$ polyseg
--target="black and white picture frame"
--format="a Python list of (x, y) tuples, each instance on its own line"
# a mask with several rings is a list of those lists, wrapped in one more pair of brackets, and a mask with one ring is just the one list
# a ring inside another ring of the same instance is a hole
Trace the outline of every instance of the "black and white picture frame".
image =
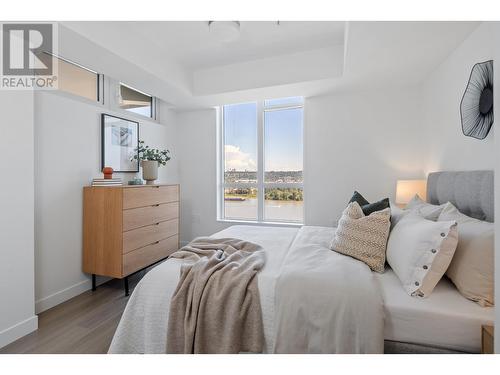
[(114, 172), (139, 172), (139, 165), (138, 160), (132, 160), (134, 155), (138, 155), (139, 133), (139, 123), (137, 122), (106, 114), (101, 114), (101, 170), (105, 167), (109, 167), (113, 168)]

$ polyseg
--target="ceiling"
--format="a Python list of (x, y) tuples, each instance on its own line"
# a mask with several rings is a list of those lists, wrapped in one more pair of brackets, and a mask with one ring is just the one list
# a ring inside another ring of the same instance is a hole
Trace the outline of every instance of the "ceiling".
[[(240, 36), (236, 41), (225, 43), (219, 42), (213, 38), (208, 29), (208, 22), (179, 22), (148, 22), (134, 23), (131, 28), (145, 38), (153, 40), (158, 48), (168, 55), (190, 68), (194, 69), (225, 65), (251, 60), (321, 48), (343, 43), (345, 22), (277, 22), (255, 21), (240, 22)], [(162, 35), (178, 36), (174, 38), (161, 38)]]
[(350, 81), (368, 81), (379, 84), (385, 81), (388, 85), (395, 81), (399, 84), (415, 84), (420, 82), (448, 56), (481, 23), (475, 22), (349, 22), (345, 56), (344, 77)]
[(236, 41), (226, 43), (217, 41), (209, 31), (208, 21), (120, 22), (104, 22), (64, 22), (65, 25), (81, 33), (111, 50), (118, 49), (124, 46), (129, 49), (141, 48), (152, 51), (166, 59), (171, 59), (191, 70), (223, 65), (322, 48), (343, 43), (345, 22), (244, 21), (240, 22), (240, 36)]
[(409, 85), (419, 83), (449, 55), (481, 23), (475, 22), (390, 22), (288, 21), (282, 22), (266, 21), (242, 21), (240, 36), (235, 41), (226, 43), (215, 40), (209, 30), (207, 21), (165, 21), (161, 22), (63, 22), (64, 25), (100, 46), (125, 59), (170, 85), (179, 88), (177, 97), (162, 98), (178, 107), (190, 107), (214, 105), (239, 100), (254, 100), (264, 96), (273, 97), (285, 94), (311, 96), (346, 88)]

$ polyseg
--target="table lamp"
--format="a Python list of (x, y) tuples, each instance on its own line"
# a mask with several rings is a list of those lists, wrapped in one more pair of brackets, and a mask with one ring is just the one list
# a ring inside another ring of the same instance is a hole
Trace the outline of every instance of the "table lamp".
[(397, 180), (396, 197), (396, 204), (401, 207), (406, 205), (417, 193), (422, 200), (426, 201), (426, 180)]

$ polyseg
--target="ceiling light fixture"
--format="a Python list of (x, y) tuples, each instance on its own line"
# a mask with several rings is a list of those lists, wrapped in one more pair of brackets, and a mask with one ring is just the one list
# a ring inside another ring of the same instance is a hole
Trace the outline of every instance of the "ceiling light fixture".
[(209, 21), (208, 24), (209, 30), (214, 39), (220, 42), (227, 43), (235, 40), (239, 38), (240, 34), (240, 21)]

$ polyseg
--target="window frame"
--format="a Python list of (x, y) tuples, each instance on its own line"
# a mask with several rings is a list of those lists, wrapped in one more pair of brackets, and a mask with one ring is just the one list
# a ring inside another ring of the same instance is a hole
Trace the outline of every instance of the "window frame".
[[(304, 145), (304, 102), (301, 104), (291, 104), (268, 106), (264, 106), (265, 100), (250, 103), (256, 103), (257, 119), (257, 183), (225, 183), (225, 151), (224, 104), (218, 108), (218, 132), (217, 136), (218, 144), (217, 148), (218, 152), (217, 195), (217, 221), (232, 222), (294, 226), (302, 226), (304, 222), (305, 200), (303, 197), (302, 217), (302, 221), (278, 220), (274, 220), (270, 221), (265, 219), (265, 188), (293, 188), (304, 189), (304, 159), (302, 165), (302, 175), (303, 179), (301, 183), (279, 183), (265, 182), (265, 112), (274, 111), (296, 109), (302, 109), (302, 142)], [(229, 218), (225, 217), (225, 202), (224, 197), (226, 188), (257, 188), (257, 215), (256, 219), (243, 219)]]
[(93, 100), (89, 98), (72, 92), (66, 91), (60, 89), (56, 90), (59, 94), (79, 99), (89, 103), (96, 103), (104, 105), (104, 75), (94, 70), (83, 65), (54, 53), (47, 51), (41, 52), (50, 56), (56, 59), (61, 60), (67, 63), (92, 73), (97, 76), (97, 90), (96, 94), (97, 100)]
[(118, 81), (118, 97), (121, 97), (121, 86), (127, 87), (129, 89), (137, 92), (151, 98), (151, 105), (150, 116), (146, 116), (139, 113), (133, 112), (121, 107), (120, 99), (117, 100), (117, 106), (119, 110), (124, 111), (129, 114), (132, 114), (140, 117), (141, 118), (145, 118), (156, 121), (157, 119), (157, 98), (153, 95), (149, 94), (134, 87), (121, 81)]
[[(116, 115), (134, 119), (139, 121), (143, 120), (154, 122), (160, 124), (161, 113), (161, 99), (153, 95), (149, 94), (112, 77), (106, 75), (86, 66), (49, 51), (44, 50), (40, 52), (56, 59), (61, 60), (69, 64), (73, 65), (97, 75), (97, 96), (98, 100), (93, 100), (87, 97), (71, 92), (60, 89), (52, 90), (45, 90), (44, 92), (92, 105), (97, 105), (101, 108), (106, 109), (116, 114)], [(151, 117), (137, 113), (121, 108), (118, 97), (121, 84), (152, 98)]]

